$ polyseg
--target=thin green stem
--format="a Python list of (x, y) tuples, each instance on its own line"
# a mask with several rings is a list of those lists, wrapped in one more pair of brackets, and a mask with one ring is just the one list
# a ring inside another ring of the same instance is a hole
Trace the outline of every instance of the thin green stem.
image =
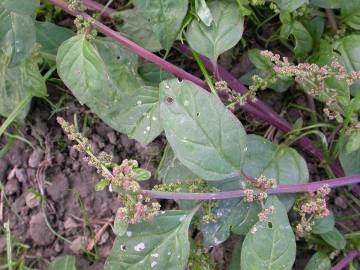
[(6, 236), (6, 244), (7, 256), (8, 270), (12, 270), (13, 269), (12, 266), (13, 262), (12, 261), (12, 246), (11, 237), (10, 224), (9, 220), (4, 224)]
[(25, 107), (31, 100), (33, 96), (31, 93), (29, 93), (23, 98), (17, 106), (10, 114), (0, 128), (0, 136), (2, 136), (2, 135), (5, 131), (11, 124), (21, 112)]
[(212, 93), (216, 96), (218, 96), (218, 94), (213, 83), (211, 78), (207, 71), (207, 70), (204, 65), (198, 54), (193, 50), (192, 49), (192, 53), (206, 81)]

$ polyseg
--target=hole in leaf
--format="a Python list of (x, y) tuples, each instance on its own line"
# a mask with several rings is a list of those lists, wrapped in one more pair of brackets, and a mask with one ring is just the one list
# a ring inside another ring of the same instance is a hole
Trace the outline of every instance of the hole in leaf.
[(119, 56), (117, 56), (116, 59), (119, 60), (122, 58)]
[(197, 112), (196, 115), (198, 118), (200, 116), (200, 112)]
[(171, 104), (174, 102), (174, 98), (169, 96), (167, 97), (166, 98), (166, 103)]
[(125, 245), (121, 245), (120, 248), (122, 251), (126, 251), (126, 246)]
[(272, 222), (268, 222), (268, 227), (271, 229), (273, 226)]

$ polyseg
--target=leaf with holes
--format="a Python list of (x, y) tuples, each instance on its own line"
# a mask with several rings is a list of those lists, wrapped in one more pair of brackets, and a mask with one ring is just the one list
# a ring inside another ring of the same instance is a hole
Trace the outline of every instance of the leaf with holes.
[(75, 261), (75, 257), (73, 256), (62, 256), (58, 257), (49, 264), (48, 270), (76, 270)]
[(213, 212), (216, 218), (216, 222), (211, 222), (207, 224), (202, 224), (200, 228), (203, 235), (204, 241), (204, 246), (216, 246), (227, 240), (230, 235), (230, 231), (237, 233), (235, 234), (245, 235), (250, 229), (258, 220), (257, 214), (260, 212), (261, 208), (259, 204), (255, 203), (248, 203), (241, 199), (230, 199), (226, 200), (221, 200), (218, 204), (213, 210)]
[(162, 129), (159, 119), (159, 97), (157, 88), (146, 86), (137, 73), (137, 57), (118, 44), (112, 41), (104, 39), (98, 39), (91, 43), (82, 35), (73, 37), (62, 44), (58, 51), (57, 60), (58, 73), (65, 83), (81, 103), (88, 106), (107, 124), (118, 131), (122, 132), (144, 144), (146, 144), (150, 142), (161, 133)]
[(196, 85), (188, 81), (180, 82), (176, 79), (165, 81), (160, 84), (160, 104), (161, 118), (167, 139), (177, 158), (194, 173), (206, 180), (220, 180), (240, 175), (241, 169), (245, 152), (246, 134), (242, 125), (238, 119), (231, 113), (226, 108), (218, 98), (202, 89)]
[(290, 225), (285, 208), (276, 196), (270, 196), (265, 203), (265, 208), (274, 207), (274, 213), (269, 216), (268, 220), (264, 222), (258, 221), (247, 234), (242, 246), (241, 261), (241, 270), (256, 270), (260, 269), (277, 270), (291, 270), (296, 257), (296, 247), (295, 236)]
[(188, 0), (179, 1), (177, 0), (134, 0), (133, 2), (135, 6), (137, 11), (141, 14), (149, 21), (146, 23), (151, 25), (153, 31), (164, 49), (169, 50), (173, 44), (181, 28), (182, 22), (186, 15), (188, 7)]
[[(247, 144), (247, 149), (244, 161), (243, 172), (248, 176), (255, 178), (264, 175), (269, 178), (273, 178), (277, 180), (279, 184), (287, 184), (306, 183), (309, 179), (309, 172), (305, 161), (297, 152), (297, 151), (285, 145), (277, 145), (257, 135), (248, 135)], [(295, 199), (295, 195), (288, 194), (279, 196), (279, 197), (288, 210), (291, 207)]]
[(210, 26), (206, 26), (202, 21), (194, 20), (191, 22), (186, 35), (189, 45), (196, 51), (201, 54), (206, 56), (214, 61), (217, 59), (220, 54), (230, 49), (236, 45), (242, 37), (244, 20), (235, 3), (224, 1), (215, 1), (208, 4), (213, 17), (213, 21)]
[(123, 270), (156, 269), (182, 270), (186, 268), (190, 247), (188, 234), (189, 226), (193, 216), (198, 208), (196, 208), (192, 211), (168, 211), (154, 218), (153, 220), (133, 225), (129, 225), (127, 232), (122, 236), (116, 238), (111, 254), (108, 258), (105, 265), (105, 270)]

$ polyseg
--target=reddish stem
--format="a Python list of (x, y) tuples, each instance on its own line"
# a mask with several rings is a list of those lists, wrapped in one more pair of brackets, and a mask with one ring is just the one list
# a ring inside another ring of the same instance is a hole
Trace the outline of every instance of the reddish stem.
[[(330, 188), (333, 188), (355, 184), (360, 183), (360, 175), (355, 175), (357, 176), (352, 176), (333, 179), (301, 184), (280, 185), (276, 188), (269, 189), (266, 191), (270, 194), (299, 193), (306, 192), (313, 192), (317, 190), (327, 184)], [(161, 199), (184, 200), (219, 200), (235, 198), (243, 197), (244, 195), (243, 190), (229, 191), (209, 193), (200, 193), (178, 192), (163, 192), (147, 190), (144, 190), (143, 193), (154, 198)]]
[[(203, 88), (207, 89), (206, 83), (195, 76), (183, 70), (141, 47), (135, 43), (122, 36), (122, 35), (106, 26), (99, 21), (95, 21), (94, 25), (97, 30), (107, 36), (112, 38), (135, 53), (147, 60), (154, 63), (180, 78), (189, 80)], [(253, 114), (258, 118), (268, 122), (273, 125), (286, 132), (291, 131), (291, 126), (286, 120), (282, 118), (267, 105), (261, 101), (257, 101), (255, 104), (247, 103), (242, 107), (244, 110)], [(218, 65), (217, 64), (215, 69), (214, 66), (208, 58), (202, 56), (202, 59), (206, 67), (213, 72), (217, 68), (221, 76), (228, 84), (232, 89), (241, 93), (246, 93), (247, 89), (225, 69)], [(321, 151), (314, 146), (309, 139), (303, 137), (296, 142), (306, 151), (320, 160), (324, 160), (324, 157)], [(81, 15), (86, 18), (90, 18), (89, 14), (74, 11), (69, 9), (66, 3), (60, 0), (49, 0), (49, 2), (53, 3), (74, 16)], [(91, 0), (83, 0), (83, 3), (92, 10), (99, 11), (103, 9), (102, 5)], [(344, 175), (340, 166), (335, 161), (330, 166), (335, 175), (339, 177)], [(106, 16), (111, 16), (115, 11), (107, 7), (107, 12), (103, 14)], [(189, 49), (184, 45), (180, 45), (180, 48), (185, 51)]]
[(352, 250), (349, 254), (342, 259), (339, 263), (334, 266), (331, 270), (341, 270), (348, 266), (356, 257), (360, 256), (360, 251), (356, 250)]

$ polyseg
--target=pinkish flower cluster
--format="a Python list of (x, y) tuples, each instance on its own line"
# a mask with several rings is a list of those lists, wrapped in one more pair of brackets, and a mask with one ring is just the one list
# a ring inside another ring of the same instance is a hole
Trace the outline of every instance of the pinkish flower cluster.
[(335, 60), (329, 65), (325, 65), (321, 67), (315, 64), (305, 63), (299, 63), (297, 66), (289, 62), (288, 58), (279, 55), (266, 50), (261, 52), (261, 55), (270, 60), (273, 64), (273, 70), (276, 75), (280, 77), (294, 78), (295, 81), (300, 84), (305, 91), (311, 96), (320, 100), (321, 101), (326, 103), (326, 108), (324, 108), (324, 112), (331, 121), (335, 119), (339, 122), (344, 121), (341, 115), (343, 112), (341, 105), (337, 99), (338, 94), (336, 90), (331, 88), (326, 85), (326, 79), (331, 78), (335, 78), (336, 80), (343, 81), (350, 87), (355, 81), (360, 79), (360, 71), (354, 71), (348, 74), (346, 70), (339, 62)]
[(138, 162), (135, 160), (130, 160), (126, 159), (124, 160), (123, 160), (120, 166), (115, 166), (112, 171), (113, 177), (112, 183), (114, 183), (114, 185), (122, 187), (123, 190), (127, 192), (128, 191), (135, 192), (139, 191), (140, 187), (138, 183), (135, 178), (135, 174), (133, 170), (134, 169), (138, 167)]
[(303, 237), (307, 234), (311, 232), (314, 223), (314, 219), (321, 218), (328, 216), (330, 212), (327, 207), (326, 198), (330, 191), (330, 188), (326, 185), (315, 192), (307, 194), (305, 198), (300, 201), (300, 204), (295, 207), (295, 210), (299, 213), (300, 217), (300, 223), (296, 225), (296, 232), (298, 237)]
[(273, 213), (274, 213), (274, 209), (275, 210), (273, 206), (271, 206), (271, 207), (263, 209), (258, 215), (259, 221), (263, 222), (268, 220), (269, 216)]
[(122, 196), (122, 202), (124, 206), (119, 208), (116, 214), (118, 218), (127, 222), (130, 224), (135, 224), (139, 223), (144, 220), (149, 220), (158, 215), (160, 208), (160, 204), (157, 202), (151, 202), (150, 198), (145, 196), (139, 193), (136, 197), (136, 202), (134, 197)]

